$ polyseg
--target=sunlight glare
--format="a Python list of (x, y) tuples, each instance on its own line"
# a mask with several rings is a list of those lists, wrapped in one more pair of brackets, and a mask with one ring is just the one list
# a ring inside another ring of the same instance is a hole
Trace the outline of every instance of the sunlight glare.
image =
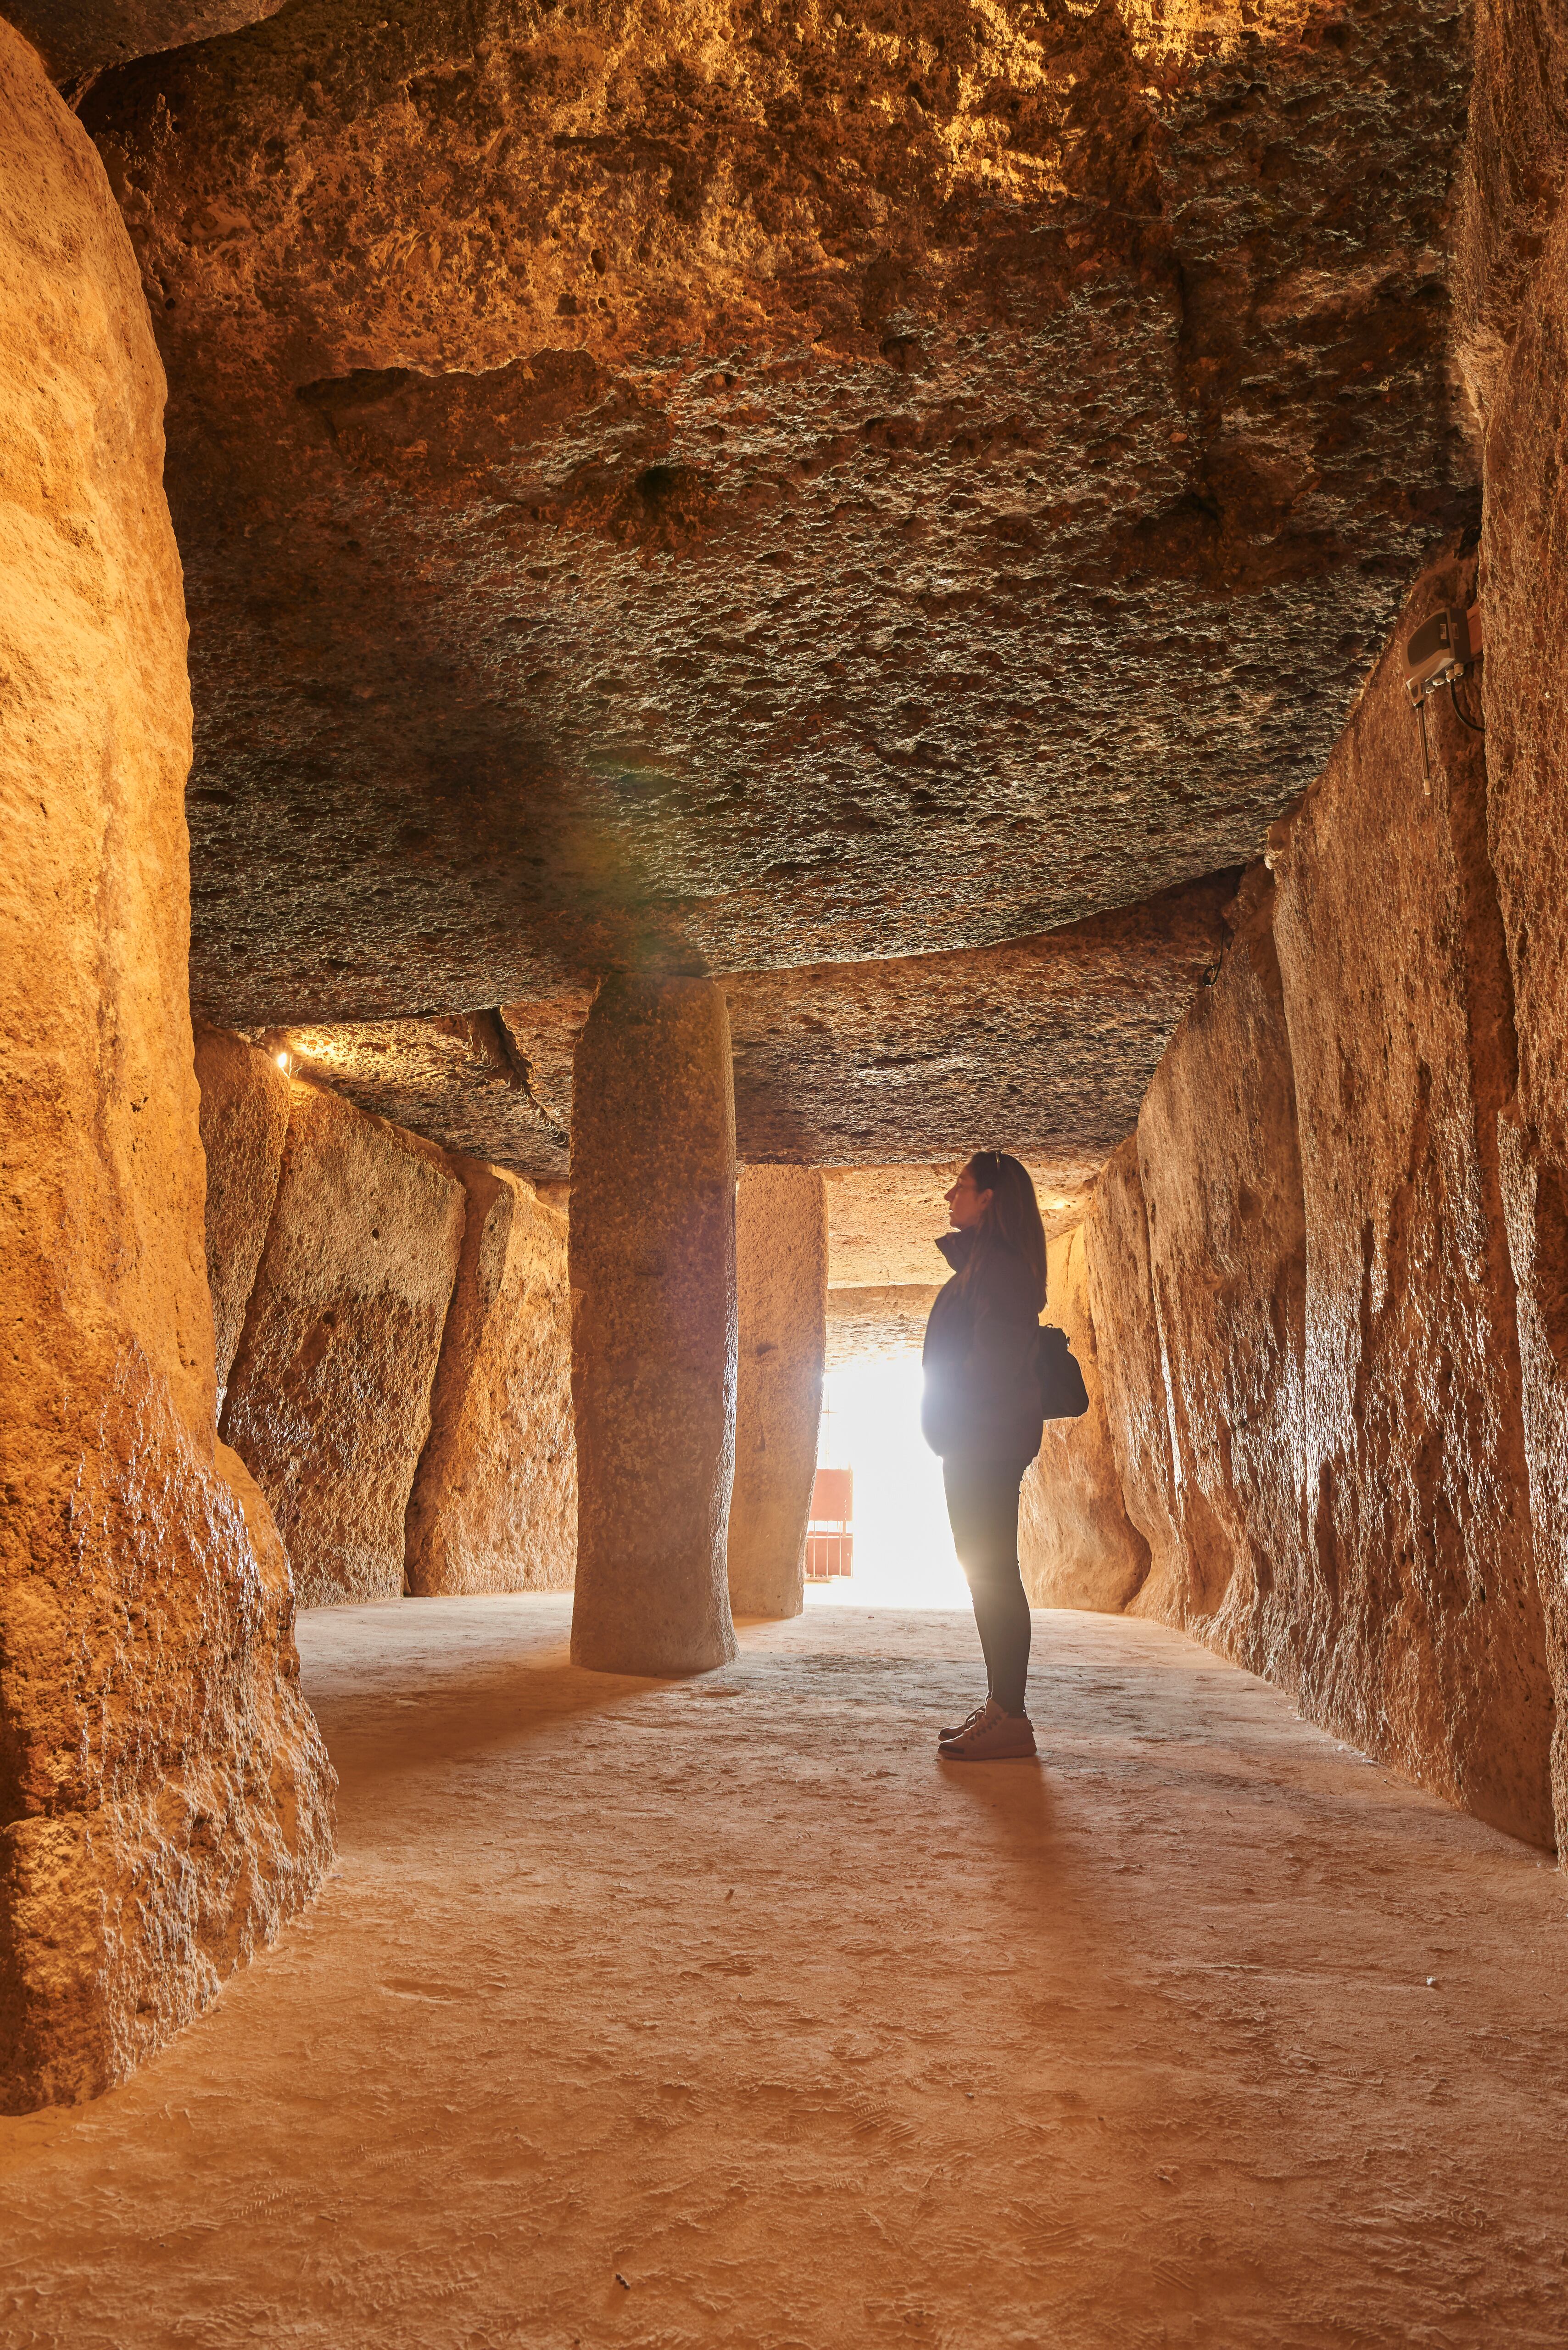
[(942, 1490), (940, 1463), (927, 1449), (919, 1430), (921, 1370), (918, 1358), (857, 1363), (829, 1374), (825, 1381), (822, 1464), (854, 1469), (854, 1575), (806, 1586), (807, 1605), (848, 1604), (915, 1607), (968, 1608), (968, 1588), (954, 1555)]

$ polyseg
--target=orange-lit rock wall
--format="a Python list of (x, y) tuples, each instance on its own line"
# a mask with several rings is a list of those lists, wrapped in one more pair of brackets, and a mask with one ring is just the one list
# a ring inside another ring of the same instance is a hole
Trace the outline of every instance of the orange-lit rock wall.
[(220, 1414), (273, 1210), (288, 1122), (290, 1083), (275, 1058), (233, 1034), (197, 1022), (195, 1067), (201, 1099), (200, 1126), (206, 1168), (205, 1237), (208, 1280), (212, 1298)]
[(569, 1587), (574, 1576), (576, 1524), (576, 1451), (572, 1413), (566, 1218), (523, 1180), (472, 1159), (452, 1160), (468, 1196), (462, 1250), (431, 1399), (431, 1428), (416, 1473), (406, 1520), (406, 1584), (417, 1595)]
[(296, 1079), (274, 1209), (229, 1385), (222, 1432), (250, 1466), (275, 1513), (304, 1605), (396, 1596), (404, 1589), (405, 1512), (430, 1426), (430, 1401), (467, 1212), (465, 1189), (437, 1148)]
[(235, 1366), (222, 1424), (275, 1507), (306, 1604), (412, 1594), (568, 1587), (573, 1580), (576, 1525), (566, 1218), (525, 1180), (474, 1159), (454, 1156), (308, 1082), (290, 1081), (274, 1056), (233, 1033), (198, 1026), (196, 1057), (207, 1180), (206, 1244), (221, 1378)]
[(1501, 1177), (1517, 1294), (1526, 1456), (1549, 1642), (1560, 1699), (1554, 1774), (1560, 1846), (1568, 1831), (1568, 209), (1563, 202), (1568, 159), (1568, 21), (1553, 0), (1486, 0), (1477, 12), (1475, 97), (1459, 245), (1459, 357), (1480, 418), (1485, 491), (1480, 566), (1487, 641), (1483, 690), (1489, 789), (1486, 824), (1507, 958), (1497, 989), (1511, 1000), (1518, 1066), (1505, 1070), (1500, 1135)]
[[(1145, 1261), (1139, 1262), (1129, 1164), (1107, 1171), (1091, 1210), (1088, 1238), (1103, 1347), (1127, 1334), (1114, 1429), (1131, 1514), (1149, 1540), (1156, 1565), (1136, 1607), (1183, 1625), (1290, 1689), (1305, 1711), (1444, 1794), (1521, 1835), (1550, 1843), (1552, 1700), (1526, 1471), (1520, 1357), (1499, 1164), (1499, 1117), (1512, 1092), (1514, 1044), (1498, 901), (1486, 847), (1487, 774), (1480, 743), (1444, 704), (1432, 712), (1432, 785), (1424, 792), (1416, 723), (1403, 691), (1403, 639), (1436, 605), (1470, 601), (1475, 563), (1454, 556), (1428, 572), (1325, 773), (1272, 838), (1273, 874), (1249, 872), (1220, 972), (1185, 1018), (1140, 1113), (1136, 1149)], [(1158, 1358), (1163, 1443), (1147, 1397), (1127, 1404), (1128, 1379), (1148, 1380)]]
[(7, 837), (0, 872), (0, 1085), (8, 1169), (0, 1199), (0, 1414), (6, 1459), (0, 1516), (0, 2111), (87, 2097), (122, 2077), (192, 2016), (314, 1890), (331, 1853), (331, 1772), (299, 1690), (287, 1570), (264, 1502), (214, 1435), (215, 1355), (203, 1257), (203, 1186), (188, 994), (187, 843), (182, 799), (191, 745), (181, 569), (161, 489), (163, 380), (130, 244), (95, 151), (22, 41), (0, 27), (0, 785)]
[(1088, 1409), (1077, 1419), (1046, 1423), (1038, 1457), (1023, 1478), (1020, 1498), (1019, 1548), (1022, 1572), (1032, 1605), (1116, 1612), (1127, 1605), (1149, 1573), (1150, 1547), (1127, 1513), (1110, 1435), (1095, 1331), (1087, 1296), (1086, 1246), (1081, 1224), (1049, 1243), (1045, 1321), (1064, 1330), (1088, 1389)]

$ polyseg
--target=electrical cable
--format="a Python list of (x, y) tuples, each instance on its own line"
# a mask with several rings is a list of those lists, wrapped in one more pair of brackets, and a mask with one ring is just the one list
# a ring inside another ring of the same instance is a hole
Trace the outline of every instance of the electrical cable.
[(1484, 735), (1485, 730), (1484, 724), (1470, 720), (1459, 706), (1457, 697), (1454, 680), (1450, 677), (1447, 681), (1450, 702), (1455, 714), (1469, 731), (1479, 735)]

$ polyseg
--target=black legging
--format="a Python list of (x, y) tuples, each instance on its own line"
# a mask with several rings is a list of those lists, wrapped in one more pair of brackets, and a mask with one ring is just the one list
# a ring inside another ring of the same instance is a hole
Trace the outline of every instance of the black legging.
[(943, 1461), (943, 1481), (955, 1547), (971, 1588), (978, 1631), (988, 1671), (989, 1693), (1010, 1715), (1023, 1715), (1031, 1640), (1031, 1615), (1019, 1568), (1017, 1537), (1020, 1483), (1026, 1465), (950, 1457)]

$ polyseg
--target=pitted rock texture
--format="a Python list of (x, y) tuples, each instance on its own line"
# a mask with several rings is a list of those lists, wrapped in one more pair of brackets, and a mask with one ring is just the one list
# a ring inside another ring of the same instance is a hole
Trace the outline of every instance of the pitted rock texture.
[(1289, 1674), (1290, 1637), (1282, 1623), (1297, 1607), (1314, 1616), (1311, 1517), (1301, 1482), (1306, 1439), (1305, 1365), (1306, 1231), (1294, 1084), (1284, 996), (1273, 932), (1278, 893), (1262, 864), (1250, 869), (1237, 905), (1237, 931), (1214, 984), (1197, 997), (1145, 1101), (1137, 1138), (1142, 1191), (1148, 1209), (1150, 1268), (1162, 1339), (1168, 1421), (1179, 1466), (1166, 1496), (1177, 1543), (1160, 1544), (1139, 1610), (1200, 1630), (1240, 1655), (1267, 1656), (1274, 1672)]
[(971, 1148), (1003, 1148), (1026, 1159), (1101, 1161), (1135, 1125), (1140, 1100), (1183, 1009), (1220, 948), (1220, 909), (1233, 890), (1234, 876), (1203, 882), (1039, 938), (965, 953), (811, 967), (726, 979), (732, 1042), (738, 1145), (743, 1158), (832, 1165), (867, 1159), (935, 1160), (969, 1138)]
[(1320, 765), (1424, 549), (1473, 502), (1447, 371), (1442, 212), (1466, 105), (1466, 19), (1401, 0), (1190, 20), (1110, 5), (1046, 15), (1019, 0), (779, 13), (765, 0), (605, 0), (566, 12), (514, 0), (443, 0), (388, 18), (373, 0), (300, 0), (266, 22), (106, 77), (85, 104), (138, 245), (174, 389), (170, 478), (191, 600), (201, 753), (192, 782), (198, 1001), (238, 1024), (452, 1013), (536, 996), (610, 964), (722, 971), (955, 949), (1035, 934), (1241, 860)]
[(195, 1032), (195, 1072), (200, 1093), (200, 1133), (206, 1167), (205, 1232), (207, 1274), (213, 1306), (218, 1409), (220, 1413), (272, 1213), (288, 1119), (290, 1085), (275, 1056), (231, 1034), (198, 1022)]
[(919, 1357), (930, 1310), (940, 1284), (901, 1284), (885, 1285), (832, 1287), (826, 1296), (826, 1368), (831, 1371), (867, 1360), (892, 1361)]
[(828, 1243), (826, 1189), (821, 1172), (808, 1168), (761, 1167), (742, 1170), (735, 1199), (738, 1330), (735, 1464), (728, 1531), (728, 1584), (733, 1614), (784, 1617), (798, 1614), (804, 1604), (804, 1554), (817, 1456), (825, 1362)]
[[(1518, 1340), (1498, 1169), (1497, 1118), (1512, 1086), (1516, 1048), (1495, 886), (1487, 857), (1486, 773), (1475, 738), (1444, 708), (1435, 713), (1432, 797), (1421, 797), (1400, 646), (1394, 646), (1288, 836), (1275, 920), (1296, 1089), (1307, 1232), (1306, 1348), (1307, 1446), (1302, 1482), (1313, 1510), (1317, 1630), (1298, 1601), (1289, 1629), (1311, 1706), (1417, 1776), (1513, 1832), (1549, 1843), (1552, 1834), (1546, 1761), (1552, 1721), (1522, 1441)], [(1469, 600), (1469, 566), (1437, 567), (1411, 598), (1401, 636), (1439, 603)]]
[(1159, 1612), (1153, 1597), (1167, 1580), (1184, 1574), (1177, 1520), (1166, 1368), (1152, 1280), (1149, 1219), (1140, 1176), (1137, 1139), (1135, 1133), (1112, 1154), (1096, 1181), (1085, 1227), (1086, 1295), (1090, 1319), (1099, 1337), (1099, 1366), (1108, 1425), (1127, 1515), (1151, 1549), (1151, 1573), (1132, 1604), (1136, 1612)]
[(120, 2080), (192, 2016), (314, 1891), (331, 1856), (331, 1773), (298, 1684), (287, 1571), (264, 1503), (214, 1440), (213, 1336), (203, 1262), (202, 1159), (187, 989), (187, 890), (182, 796), (190, 745), (180, 567), (161, 485), (162, 380), (127, 237), (91, 146), (16, 35), (0, 24), (0, 785), (8, 835), (0, 883), (0, 1087), (7, 1149), (0, 1212), (0, 1420), (5, 1430), (5, 1493), (0, 1512), (0, 2112), (87, 2097)]
[[(923, 1287), (946, 1281), (949, 1270), (936, 1250), (937, 1240), (950, 1229), (946, 1195), (965, 1161), (962, 1157), (934, 1164), (828, 1168), (825, 1170), (829, 1223), (829, 1282), (832, 1288), (879, 1289), (911, 1284)], [(1052, 1237), (1082, 1219), (1097, 1170), (1097, 1161), (1081, 1159), (1064, 1164), (1029, 1166), (1047, 1236)], [(976, 1138), (974, 1148), (988, 1147)]]
[(576, 1490), (570, 1378), (570, 1309), (566, 1217), (504, 1171), (461, 1157), (451, 1163), (468, 1194), (462, 1250), (431, 1400), (431, 1428), (415, 1476), (406, 1517), (406, 1588), (415, 1596), (568, 1587), (575, 1567)]
[[(734, 975), (722, 982), (732, 1024), (738, 1152), (746, 1162), (828, 1166), (939, 1158), (964, 1138), (1038, 1161), (1048, 1199), (1081, 1188), (1136, 1121), (1141, 1097), (1187, 1003), (1220, 951), (1220, 909), (1235, 888), (1234, 874), (1208, 879), (1036, 939), (967, 952)], [(571, 1104), (569, 1060), (592, 996), (584, 990), (477, 1016), (268, 1031), (309, 1073), (358, 1104), (440, 1142), (540, 1177), (566, 1173)]]
[(727, 1530), (734, 1464), (737, 1339), (734, 1135), (729, 1032), (722, 993), (705, 981), (618, 980), (601, 988), (576, 1053), (569, 1252), (573, 1318), (572, 1374), (578, 1476), (578, 1547), (572, 1636), (573, 1659), (596, 1670), (653, 1674), (704, 1671), (736, 1653), (727, 1586)]
[(1021, 1569), (1031, 1606), (1120, 1613), (1137, 1592), (1149, 1572), (1150, 1548), (1127, 1515), (1106, 1409), (1096, 1336), (1088, 1306), (1085, 1238), (1081, 1226), (1057, 1238), (1048, 1248), (1047, 1299), (1042, 1320), (1064, 1331), (1088, 1389), (1088, 1409), (1076, 1419), (1046, 1422), (1037, 1458), (1026, 1471), (1020, 1490), (1019, 1551)]
[[(269, 1033), (269, 1041), (285, 1049), (300, 1073), (342, 1095), (363, 1110), (415, 1132), (448, 1149), (529, 1176), (565, 1177), (570, 1163), (566, 1130), (535, 1093), (530, 1066), (497, 1009), (469, 1015), (404, 1021), (288, 1028)], [(587, 1009), (585, 1001), (571, 1031), (574, 1039)]]
[(1559, 1848), (1568, 1848), (1568, 1088), (1562, 1047), (1568, 1014), (1568, 854), (1563, 835), (1568, 780), (1568, 556), (1562, 494), (1568, 470), (1568, 209), (1563, 203), (1568, 140), (1568, 25), (1549, 0), (1485, 0), (1477, 17), (1476, 130), (1468, 161), (1464, 233), (1460, 240), (1461, 359), (1480, 408), (1487, 494), (1480, 569), (1487, 641), (1482, 686), (1489, 779), (1488, 819), (1517, 1022), (1516, 1092), (1502, 1110), (1502, 1174), (1518, 1301), (1530, 1485), (1558, 1700), (1554, 1779)]
[[(1140, 1118), (1137, 1141), (1152, 1281), (1147, 1300), (1129, 1298), (1126, 1349), (1116, 1309), (1131, 1261), (1096, 1265), (1096, 1316), (1104, 1351), (1147, 1354), (1149, 1315), (1158, 1333), (1171, 1460), (1150, 1523), (1133, 1475), (1127, 1503), (1161, 1557), (1161, 1516), (1175, 1522), (1147, 1602), (1283, 1681), (1304, 1711), (1483, 1817), (1541, 1844), (1553, 1837), (1548, 1758), (1553, 1711), (1530, 1505), (1513, 1284), (1505, 1235), (1497, 1124), (1512, 1089), (1515, 1052), (1502, 929), (1486, 847), (1486, 773), (1476, 739), (1443, 704), (1433, 710), (1433, 787), (1423, 797), (1415, 723), (1403, 691), (1403, 639), (1435, 606), (1469, 601), (1474, 566), (1452, 560), (1428, 571), (1326, 772), (1272, 839), (1279, 1003), (1274, 1003), (1265, 909), (1242, 929), (1208, 1007), (1189, 1015)], [(1303, 1195), (1298, 1222), (1286, 1126), (1293, 1091)], [(1135, 1421), (1117, 1440), (1127, 1469), (1144, 1436)]]
[(396, 1596), (404, 1589), (405, 1510), (431, 1423), (430, 1400), (464, 1229), (466, 1192), (441, 1151), (296, 1077), (276, 1200), (226, 1399), (222, 1433), (246, 1461), (273, 1507), (304, 1605)]

